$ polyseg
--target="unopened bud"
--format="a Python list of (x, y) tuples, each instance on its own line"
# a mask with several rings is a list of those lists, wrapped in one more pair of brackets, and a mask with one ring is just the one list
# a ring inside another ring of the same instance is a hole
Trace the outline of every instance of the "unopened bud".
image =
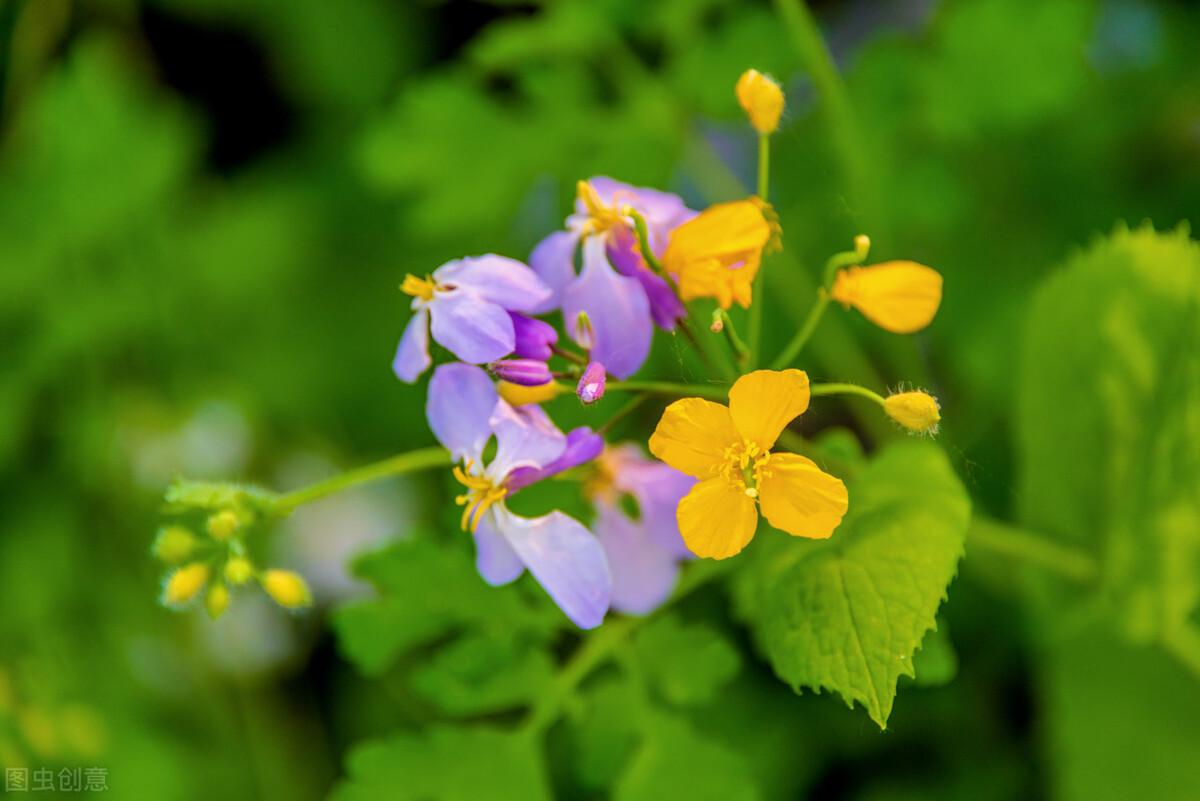
[(752, 125), (760, 134), (771, 134), (777, 130), (785, 102), (784, 95), (778, 83), (754, 69), (749, 69), (741, 75), (735, 87), (735, 92), (739, 103), (747, 115)]
[(549, 360), (553, 353), (553, 346), (558, 342), (558, 332), (548, 323), (518, 313), (508, 312), (513, 323), (515, 344), (513, 354), (517, 358), (537, 359), (543, 361)]
[(225, 509), (210, 516), (207, 521), (207, 530), (214, 539), (223, 541), (235, 534), (240, 526), (240, 521), (237, 515), (233, 510)]
[(230, 601), (230, 594), (226, 585), (222, 583), (217, 583), (210, 588), (205, 599), (205, 607), (210, 617), (214, 620), (218, 619), (228, 608)]
[(170, 574), (164, 587), (162, 599), (165, 604), (171, 606), (179, 606), (187, 603), (196, 597), (208, 581), (210, 571), (205, 563), (195, 562), (177, 569)]
[(606, 384), (606, 373), (603, 363), (592, 361), (586, 367), (577, 385), (576, 393), (582, 403), (589, 405), (598, 401), (604, 396)]
[(911, 432), (926, 434), (936, 434), (940, 420), (940, 408), (936, 398), (922, 391), (909, 391), (890, 395), (884, 402), (884, 408), (889, 417)]
[(724, 317), (722, 309), (718, 308), (713, 311), (711, 322), (710, 331), (713, 333), (721, 333), (724, 329)]
[(196, 546), (196, 537), (189, 529), (178, 525), (161, 528), (155, 539), (152, 549), (153, 555), (162, 562), (169, 564), (177, 564), (187, 559), (193, 552)]
[(490, 364), (489, 369), (493, 376), (502, 381), (523, 386), (541, 386), (554, 379), (546, 362), (533, 359), (505, 359)]
[(311, 605), (312, 601), (311, 593), (304, 579), (295, 572), (278, 569), (269, 569), (262, 575), (262, 585), (267, 594), (277, 603), (281, 606), (288, 609), (300, 609)]
[(855, 252), (860, 262), (865, 260), (869, 254), (871, 243), (870, 237), (864, 234), (859, 234), (854, 239), (854, 244)]
[(579, 311), (576, 317), (574, 327), (573, 338), (578, 345), (586, 351), (590, 351), (595, 345), (595, 331), (589, 316), (586, 311)]
[(513, 406), (520, 406), (543, 403), (553, 399), (563, 392), (564, 388), (554, 380), (539, 386), (527, 386), (501, 381), (496, 386), (498, 395)]
[(236, 556), (229, 559), (226, 563), (224, 570), (225, 579), (231, 584), (235, 586), (241, 586), (250, 580), (255, 572), (252, 563), (244, 557)]

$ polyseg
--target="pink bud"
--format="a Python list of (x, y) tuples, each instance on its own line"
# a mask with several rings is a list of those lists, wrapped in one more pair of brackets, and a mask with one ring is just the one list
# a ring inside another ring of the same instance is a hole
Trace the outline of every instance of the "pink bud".
[(604, 366), (600, 362), (592, 361), (586, 367), (578, 383), (576, 393), (583, 404), (591, 404), (601, 399), (604, 395), (606, 384), (606, 372)]

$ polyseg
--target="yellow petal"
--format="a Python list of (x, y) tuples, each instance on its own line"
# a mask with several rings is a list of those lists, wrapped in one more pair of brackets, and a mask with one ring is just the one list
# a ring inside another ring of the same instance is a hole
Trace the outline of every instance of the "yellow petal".
[(677, 520), (680, 532), (688, 548), (697, 556), (716, 559), (723, 559), (739, 553), (753, 537), (757, 526), (758, 516), (754, 500), (724, 478), (713, 478), (696, 484), (681, 501), (677, 509)]
[(931, 268), (911, 261), (893, 261), (867, 267), (851, 267), (839, 273), (831, 293), (832, 298), (848, 306), (852, 305), (876, 325), (894, 333), (911, 333), (922, 329), (932, 321), (940, 304), (943, 280), (941, 275)]
[(716, 259), (723, 266), (729, 267), (747, 260), (752, 254), (760, 252), (771, 238), (771, 227), (764, 216), (761, 205), (755, 198), (741, 200), (713, 205), (695, 217), (679, 226), (671, 234), (663, 259), (666, 269), (682, 276), (690, 264)]
[(761, 133), (770, 134), (777, 129), (784, 106), (784, 95), (778, 84), (773, 80), (753, 69), (744, 72), (734, 88), (739, 103), (747, 115), (753, 127)]
[(521, 406), (531, 404), (538, 404), (552, 400), (564, 391), (564, 388), (555, 381), (551, 381), (543, 385), (537, 386), (529, 386), (513, 384), (502, 380), (497, 382), (496, 387), (498, 395), (513, 406)]
[(783, 371), (757, 370), (740, 377), (730, 390), (730, 410), (734, 425), (741, 436), (756, 443), (762, 450), (769, 451), (784, 428), (808, 408), (810, 395), (808, 376), (803, 370), (789, 369)]
[(703, 479), (712, 477), (723, 461), (725, 449), (740, 441), (728, 408), (720, 404), (698, 398), (686, 398), (672, 403), (665, 410), (649, 442), (649, 449), (657, 458), (692, 477)]
[(848, 508), (848, 493), (842, 481), (824, 472), (812, 461), (802, 456), (786, 453), (772, 454), (763, 476), (758, 482), (759, 498), (764, 515), (773, 527), (795, 536), (811, 538), (828, 538), (840, 523)]

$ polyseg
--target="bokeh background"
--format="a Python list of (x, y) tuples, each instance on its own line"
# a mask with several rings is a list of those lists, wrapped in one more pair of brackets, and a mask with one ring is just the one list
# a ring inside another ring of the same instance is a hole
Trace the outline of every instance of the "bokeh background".
[[(521, 258), (568, 213), (576, 179), (598, 174), (678, 191), (695, 207), (744, 195), (754, 179), (755, 141), (731, 95), (736, 76), (751, 65), (779, 77), (790, 97), (784, 126), (775, 139), (772, 192), (785, 229), (784, 279), (765, 298), (768, 348), (779, 348), (799, 323), (822, 260), (866, 231), (879, 258), (916, 258), (946, 275), (946, 297), (936, 324), (916, 338), (892, 338), (845, 314), (824, 322), (804, 365), (815, 378), (894, 387), (902, 378), (937, 391), (946, 414), (941, 440), (982, 513), (1010, 520), (1020, 505), (1014, 388), (1025, 316), (1037, 285), (1076, 250), (1123, 222), (1171, 230), (1200, 211), (1200, 15), (1191, 3), (1136, 0), (904, 0), (813, 3), (851, 104), (851, 130), (822, 101), (778, 7), (748, 0), (494, 2), (365, 0), (0, 0), (0, 762), (6, 767), (103, 766), (112, 799), (322, 799), (335, 787), (354, 744), (452, 717), (503, 716), (546, 688), (539, 667), (493, 698), (463, 701), (502, 658), (487, 649), (370, 660), (338, 640), (338, 606), (369, 590), (345, 565), (356, 554), (420, 530), (451, 531), (450, 488), (439, 475), (381, 484), (304, 509), (262, 540), (260, 558), (305, 572), (320, 601), (314, 614), (297, 618), (247, 595), (218, 623), (157, 604), (161, 570), (148, 553), (171, 477), (246, 479), (283, 490), (432, 440), (422, 419), (423, 393), (393, 378), (388, 364), (408, 313), (398, 282), (462, 254), (492, 251)], [(686, 699), (679, 713), (743, 779), (738, 799), (1200, 799), (1200, 677), (1160, 649), (1133, 645), (1086, 619), (1051, 637), (1044, 594), (1019, 590), (1017, 564), (969, 552), (943, 611), (937, 670), (920, 686), (904, 683), (886, 733), (831, 695), (796, 695), (773, 677), (714, 590), (688, 607), (733, 646), (735, 668), (719, 691)], [(629, 746), (620, 694), (608, 693), (552, 731), (549, 777), (560, 798), (641, 797), (620, 779)], [(848, 426), (868, 448), (896, 433), (853, 411), (815, 410), (805, 427)], [(662, 340), (647, 375), (684, 366), (673, 345)], [(682, 774), (650, 797), (696, 798)]]

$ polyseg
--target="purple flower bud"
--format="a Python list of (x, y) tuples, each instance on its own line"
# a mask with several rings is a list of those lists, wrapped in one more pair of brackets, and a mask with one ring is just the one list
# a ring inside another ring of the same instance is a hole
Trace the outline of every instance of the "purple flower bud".
[(513, 355), (518, 358), (533, 359), (548, 361), (552, 355), (552, 348), (558, 341), (558, 332), (548, 323), (517, 313), (510, 312), (515, 334), (515, 344)]
[(541, 386), (553, 380), (553, 377), (546, 362), (533, 359), (506, 359), (494, 362), (489, 365), (489, 370), (494, 377), (512, 384), (527, 386)]
[(587, 404), (595, 403), (603, 397), (606, 385), (606, 373), (603, 363), (592, 361), (586, 367), (578, 383), (576, 393), (582, 403)]

